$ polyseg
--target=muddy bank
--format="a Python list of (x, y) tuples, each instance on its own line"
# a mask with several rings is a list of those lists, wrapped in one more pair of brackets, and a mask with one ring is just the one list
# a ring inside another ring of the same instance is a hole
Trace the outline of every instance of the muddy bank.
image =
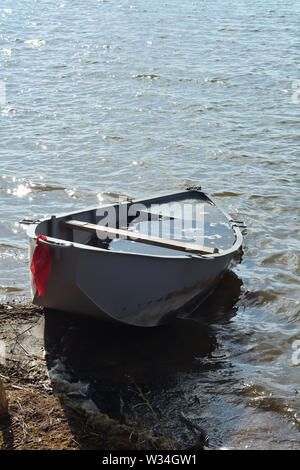
[[(115, 367), (113, 355), (109, 365), (106, 358), (92, 357), (89, 350), (90, 363), (86, 365), (88, 376), (93, 360), (98, 361), (98, 381), (102, 377), (102, 385), (106, 392), (102, 395), (102, 405), (95, 400), (90, 390), (91, 384), (76, 374), (76, 370), (66, 366), (65, 361), (69, 348), (74, 346), (74, 332), (79, 333), (68, 317), (52, 312), (49, 325), (49, 317), (41, 310), (29, 305), (22, 306), (12, 305), (0, 305), (0, 379), (4, 385), (8, 402), (8, 415), (6, 419), (2, 419), (0, 425), (0, 449), (108, 449), (112, 450), (123, 449), (180, 449), (185, 447), (183, 443), (170, 438), (164, 432), (156, 433), (150, 428), (138, 428), (128, 425), (118, 418), (114, 411), (110, 417), (109, 410), (114, 410), (114, 395), (111, 380), (105, 385), (105, 380)], [(151, 404), (151, 397), (127, 374), (128, 387), (138, 400), (133, 406), (142, 405), (155, 419), (160, 420)], [(77, 356), (81, 349), (78, 343)], [(82, 361), (86, 360), (86, 356), (82, 355)], [(197, 436), (197, 430), (193, 430), (193, 434)], [(119, 381), (116, 374), (116, 386)], [(63, 334), (57, 335), (58, 331)]]

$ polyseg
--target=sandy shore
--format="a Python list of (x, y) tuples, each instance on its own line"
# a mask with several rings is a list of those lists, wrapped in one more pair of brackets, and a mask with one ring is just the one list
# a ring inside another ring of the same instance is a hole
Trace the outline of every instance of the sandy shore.
[(92, 400), (85, 396), (82, 391), (83, 385), (80, 381), (66, 381), (58, 363), (50, 370), (49, 361), (44, 349), (44, 316), (42, 310), (30, 305), (11, 305), (0, 305), (0, 378), (4, 386), (8, 404), (8, 416), (0, 420), (0, 449), (64, 449), (68, 450), (85, 449), (127, 450), (146, 449), (179, 449), (183, 447), (166, 436), (154, 436), (151, 429), (138, 430), (112, 419), (98, 408)]

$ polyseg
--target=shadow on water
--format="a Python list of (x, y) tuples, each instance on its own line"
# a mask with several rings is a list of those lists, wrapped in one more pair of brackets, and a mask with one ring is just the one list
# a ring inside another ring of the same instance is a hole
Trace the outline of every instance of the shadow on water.
[[(204, 367), (198, 359), (205, 357), (213, 352), (216, 346), (216, 341), (211, 324), (218, 322), (227, 322), (235, 313), (235, 305), (239, 297), (242, 282), (233, 272), (227, 272), (216, 290), (190, 318), (178, 318), (166, 325), (155, 328), (143, 328), (107, 323), (98, 320), (52, 311), (45, 311), (45, 349), (49, 355), (48, 368), (52, 368), (58, 358), (71, 373), (74, 381), (81, 381), (89, 384), (88, 395), (101, 411), (123, 423), (133, 422), (129, 415), (134, 408), (141, 405), (141, 396), (152, 395), (170, 389), (180, 375), (185, 373), (200, 374)], [(144, 423), (135, 423), (142, 427)]]

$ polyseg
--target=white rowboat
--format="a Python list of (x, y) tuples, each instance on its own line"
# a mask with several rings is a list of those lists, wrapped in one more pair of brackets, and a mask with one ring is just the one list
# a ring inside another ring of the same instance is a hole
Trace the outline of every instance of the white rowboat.
[(37, 236), (44, 235), (46, 240), (39, 239), (39, 244), (50, 248), (51, 268), (45, 295), (38, 295), (35, 281), (31, 272), (32, 300), (34, 304), (53, 309), (110, 319), (136, 326), (154, 326), (164, 323), (173, 316), (184, 311), (190, 313), (189, 306), (197, 307), (215, 287), (225, 271), (231, 267), (242, 245), (242, 235), (238, 224), (233, 221), (200, 189), (191, 189), (185, 191), (137, 201), (123, 201), (116, 204), (48, 218), (38, 221), (24, 220), (28, 227), (30, 262), (35, 251)]

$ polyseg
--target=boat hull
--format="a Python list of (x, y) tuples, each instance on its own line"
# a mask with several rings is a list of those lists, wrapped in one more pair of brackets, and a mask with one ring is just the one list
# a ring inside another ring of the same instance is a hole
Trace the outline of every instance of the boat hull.
[[(159, 258), (143, 256), (129, 256), (124, 254), (76, 248), (72, 246), (63, 250), (56, 248), (52, 248), (52, 268), (47, 287), (47, 294), (43, 297), (38, 297), (31, 278), (32, 295), (34, 304), (50, 308), (76, 313), (82, 313), (118, 321), (137, 326), (154, 326), (163, 323), (197, 295), (199, 303), (216, 284), (231, 262), (231, 255), (213, 259), (199, 258), (184, 258), (166, 259), (162, 262)], [(31, 241), (31, 253), (33, 253), (35, 243)]]

